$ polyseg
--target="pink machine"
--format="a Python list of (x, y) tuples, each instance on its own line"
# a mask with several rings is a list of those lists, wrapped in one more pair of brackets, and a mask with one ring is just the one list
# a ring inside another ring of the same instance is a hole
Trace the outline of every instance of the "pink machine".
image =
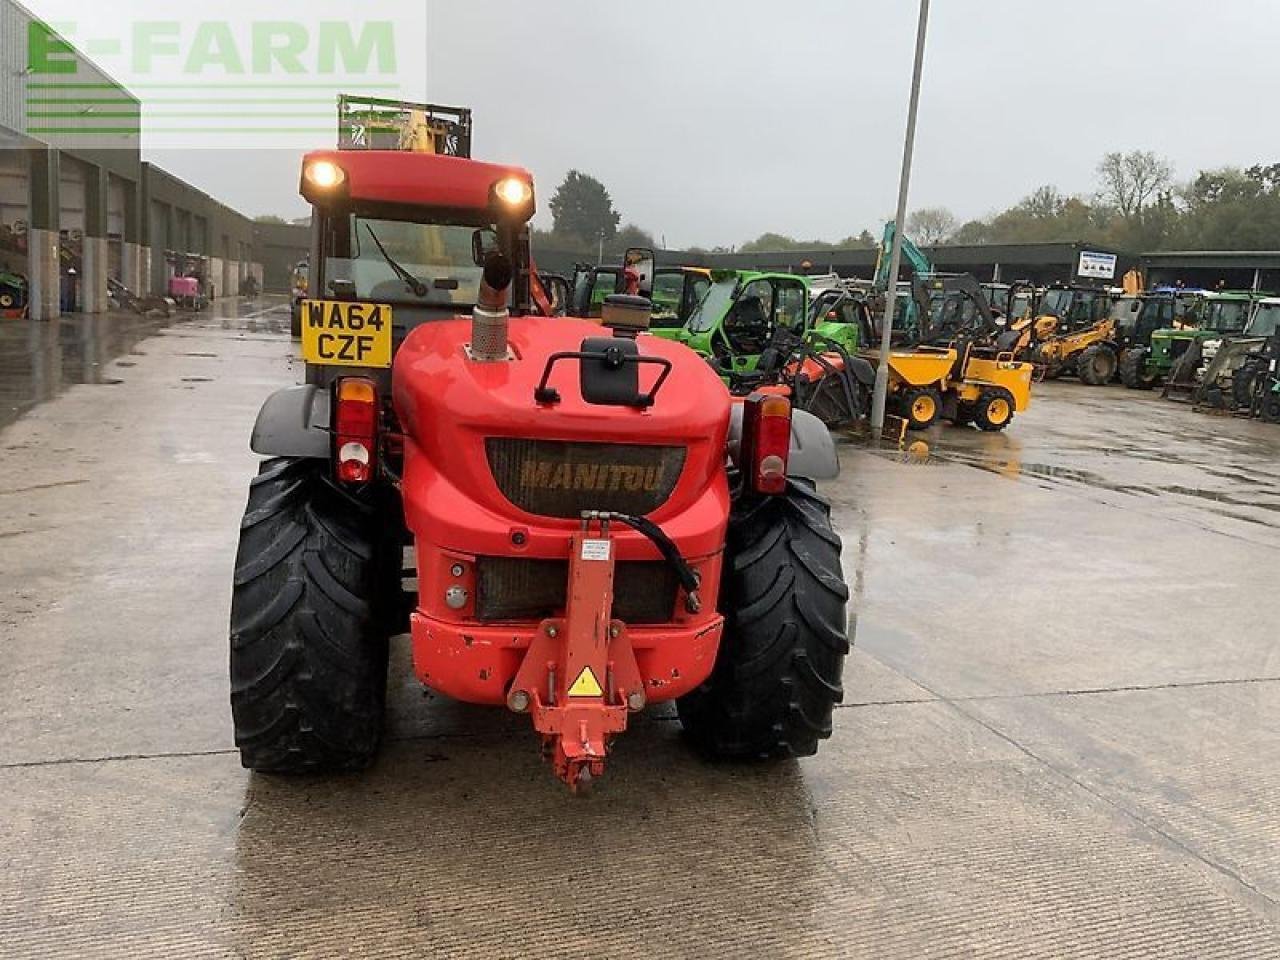
[(169, 295), (175, 299), (182, 300), (193, 300), (199, 296), (199, 278), (175, 276), (169, 279)]

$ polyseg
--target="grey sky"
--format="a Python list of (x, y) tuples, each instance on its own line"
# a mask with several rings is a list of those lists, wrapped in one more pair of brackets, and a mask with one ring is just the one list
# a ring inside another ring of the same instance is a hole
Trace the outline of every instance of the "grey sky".
[[(477, 127), (475, 156), (525, 164), (537, 177), (543, 207), (566, 170), (574, 166), (603, 179), (622, 215), (678, 246), (740, 243), (770, 229), (804, 238), (835, 239), (877, 225), (894, 204), (916, 10), (915, 0), (713, 0), (612, 3), (601, 0), (429, 0), (426, 69), (427, 97), (474, 107)], [(1171, 160), (1181, 178), (1202, 167), (1280, 160), (1280, 137), (1267, 109), (1279, 86), (1276, 69), (1280, 23), (1273, 0), (934, 0), (911, 206), (946, 205), (963, 219), (1002, 209), (1044, 182), (1071, 193), (1092, 191), (1098, 157), (1108, 149), (1149, 149)], [(237, 160), (225, 151), (166, 151), (155, 159), (203, 189), (250, 213), (298, 214), (296, 155), (280, 151)]]

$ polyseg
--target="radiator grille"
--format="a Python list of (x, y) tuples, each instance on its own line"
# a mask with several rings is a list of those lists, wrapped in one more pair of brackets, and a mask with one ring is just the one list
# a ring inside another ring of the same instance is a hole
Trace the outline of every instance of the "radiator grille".
[(686, 449), (679, 446), (634, 445), (497, 438), (486, 439), (486, 453), (492, 473), (501, 492), (516, 506), (532, 514), (575, 519), (586, 509), (643, 515), (653, 512), (670, 497), (685, 463)]
[[(476, 616), (482, 620), (537, 620), (562, 613), (566, 600), (568, 560), (479, 557), (476, 562)], [(678, 584), (675, 574), (667, 563), (656, 561), (619, 561), (615, 569), (613, 617), (629, 623), (640, 624), (666, 623), (672, 619)]]

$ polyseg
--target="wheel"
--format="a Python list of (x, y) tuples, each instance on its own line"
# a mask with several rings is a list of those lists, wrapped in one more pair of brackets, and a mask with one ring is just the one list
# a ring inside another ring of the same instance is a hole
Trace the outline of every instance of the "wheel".
[(291, 300), (290, 307), (290, 330), (292, 338), (301, 338), (302, 334), (302, 326), (301, 305), (299, 301), (295, 300)]
[(5, 292), (0, 294), (0, 308), (5, 309), (11, 309), (16, 303), (16, 299), (12, 294)]
[(1085, 349), (1077, 358), (1075, 366), (1077, 375), (1082, 382), (1095, 386), (1108, 384), (1116, 373), (1118, 363), (1114, 349), (1104, 344), (1095, 344)]
[(901, 414), (908, 422), (908, 428), (914, 430), (923, 430), (931, 426), (938, 418), (941, 406), (940, 394), (936, 388), (928, 387), (909, 387), (900, 392), (898, 401)]
[(842, 700), (842, 667), (849, 648), (844, 614), (848, 596), (840, 562), (841, 542), (831, 527), (829, 506), (806, 480), (791, 480), (786, 494), (767, 498), (738, 498), (730, 515), (720, 604), (726, 625), (711, 678), (676, 703), (684, 731), (701, 751), (713, 757), (744, 759), (813, 755), (820, 740), (831, 736), (833, 707)]
[(1156, 385), (1159, 379), (1157, 375), (1147, 373), (1147, 364), (1150, 354), (1150, 349), (1146, 347), (1135, 347), (1125, 352), (1119, 366), (1120, 379), (1125, 386), (1131, 389), (1149, 389)]
[(984, 432), (997, 432), (1004, 429), (1012, 421), (1015, 410), (1015, 402), (1011, 393), (1003, 388), (989, 388), (982, 391), (973, 406), (973, 421)]
[(245, 768), (274, 773), (318, 772), (364, 768), (375, 757), (381, 735), (387, 671), (390, 582), (399, 585), (400, 550), (383, 531), (391, 526), (382, 508), (339, 489), (328, 479), (326, 461), (282, 458), (265, 461), (251, 485), (236, 559), (230, 623), (231, 703), (236, 742)]
[(1275, 392), (1274, 388), (1268, 391), (1262, 403), (1261, 416), (1265, 421), (1275, 423), (1280, 421), (1280, 393)]
[(1236, 408), (1252, 409), (1258, 391), (1262, 383), (1261, 371), (1251, 363), (1247, 362), (1232, 373), (1232, 397)]

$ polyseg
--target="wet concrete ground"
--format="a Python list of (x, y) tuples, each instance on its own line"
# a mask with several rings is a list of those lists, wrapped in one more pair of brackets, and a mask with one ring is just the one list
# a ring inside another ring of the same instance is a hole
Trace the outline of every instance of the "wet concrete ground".
[(248, 775), (233, 752), (227, 703), (226, 624), (237, 523), (255, 461), (245, 441), (262, 397), (296, 377), (283, 307), (249, 301), (167, 324), (128, 318), (69, 319), (54, 327), (0, 321), (0, 637), (0, 956), (262, 956), (1261, 957), (1280, 956), (1280, 652), (1273, 618), (1280, 521), (1280, 428), (1202, 415), (1147, 395), (1062, 382), (1039, 387), (1032, 410), (1002, 436), (937, 427), (923, 458), (845, 448), (843, 478), (830, 486), (856, 600), (855, 645), (834, 737), (816, 758), (769, 767), (707, 766), (688, 752), (669, 713), (644, 718), (619, 742), (608, 774), (589, 798), (571, 798), (544, 768), (524, 720), (426, 696), (408, 676), (403, 643), (397, 645), (389, 702), (391, 742), (375, 769), (357, 778), (282, 780)]

